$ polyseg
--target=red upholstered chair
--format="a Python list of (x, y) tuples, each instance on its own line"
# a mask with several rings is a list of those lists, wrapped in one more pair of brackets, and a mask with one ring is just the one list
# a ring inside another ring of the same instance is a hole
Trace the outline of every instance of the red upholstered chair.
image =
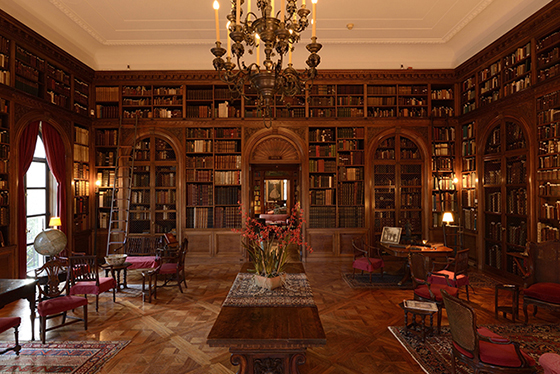
[[(68, 295), (68, 283), (62, 286), (60, 280), (61, 274), (66, 273), (66, 263), (56, 258), (47, 262), (40, 268), (35, 270), (35, 278), (46, 278), (46, 284), (37, 284), (39, 293), (38, 299), (37, 310), (39, 315), (40, 323), (40, 334), (42, 343), (46, 342), (46, 332), (54, 329), (81, 321), (84, 321), (84, 329), (87, 330), (87, 306), (88, 302), (85, 297), (73, 296)], [(47, 320), (53, 318), (61, 316), (62, 320), (61, 324), (51, 326), (47, 328)], [(83, 306), (83, 317), (68, 316), (67, 313)], [(70, 321), (65, 321), (68, 317)]]
[[(157, 252), (158, 258), (160, 262), (159, 270), (156, 274), (165, 276), (165, 282), (159, 287), (163, 287), (169, 285), (169, 282), (176, 282), (181, 293), (183, 293), (181, 283), (183, 283), (187, 289), (184, 265), (185, 265), (185, 259), (188, 248), (188, 239), (185, 238), (178, 250), (172, 250), (158, 249)], [(156, 278), (156, 288), (158, 287)]]
[(352, 239), (352, 244), (354, 251), (354, 257), (352, 266), (353, 268), (353, 277), (354, 277), (356, 269), (360, 270), (362, 274), (365, 271), (370, 273), (370, 283), (372, 280), (372, 273), (379, 268), (382, 277), (383, 277), (384, 265), (383, 259), (380, 250), (365, 243), (363, 237), (359, 237)]
[(429, 257), (417, 252), (409, 252), (409, 264), (414, 290), (414, 300), (427, 301), (431, 301), (436, 303), (438, 308), (437, 317), (438, 334), (441, 329), (442, 311), (443, 306), (442, 290), (447, 291), (451, 296), (456, 296), (458, 292), (458, 289), (447, 284), (431, 284), (428, 280), (431, 274), (428, 269), (431, 269), (430, 259)]
[(519, 374), (537, 372), (534, 359), (521, 350), (517, 344), (485, 328), (477, 328), (475, 312), (469, 305), (457, 298), (449, 295), (446, 291), (442, 289), (442, 295), (446, 310), (452, 337), (452, 373), (456, 372), (457, 360), (461, 361), (475, 372)]
[[(469, 300), (469, 289), (468, 264), (469, 256), (468, 258), (469, 249), (464, 249), (457, 252), (454, 258), (449, 258), (447, 263), (443, 264), (445, 267), (441, 270), (434, 271), (428, 278), (428, 283), (435, 284), (449, 285), (459, 289), (465, 285), (467, 300)], [(434, 261), (434, 265), (438, 266), (438, 262)]]
[(71, 256), (68, 260), (68, 273), (69, 291), (70, 295), (84, 295), (93, 294), (96, 298), (96, 311), (98, 311), (98, 304), (99, 294), (113, 289), (113, 303), (116, 299), (116, 290), (117, 286), (116, 281), (113, 277), (99, 277), (99, 270), (96, 256)]
[(4, 317), (0, 319), (0, 333), (6, 331), (11, 328), (14, 328), (15, 340), (15, 346), (6, 348), (0, 352), (1, 355), (9, 351), (14, 350), (17, 356), (22, 348), (19, 344), (18, 335), (18, 329), (20, 325), (21, 321), (21, 317)]
[(526, 248), (526, 256), (517, 256), (513, 257), (520, 271), (524, 275), (525, 281), (525, 288), (523, 291), (523, 310), (525, 319), (525, 323), (528, 323), (528, 309), (529, 305), (533, 305), (534, 309), (533, 315), (536, 316), (538, 307), (542, 307), (556, 311), (560, 311), (560, 273), (558, 270), (560, 267), (560, 240), (554, 240), (540, 243), (528, 242)]

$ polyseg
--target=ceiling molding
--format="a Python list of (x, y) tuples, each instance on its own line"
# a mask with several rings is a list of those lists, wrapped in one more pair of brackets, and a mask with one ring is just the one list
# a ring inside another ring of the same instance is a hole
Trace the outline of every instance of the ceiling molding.
[(105, 44), (106, 40), (97, 33), (87, 24), (79, 17), (73, 12), (71, 10), (64, 6), (64, 4), (57, 0), (49, 0), (51, 4), (52, 4), (68, 17), (80, 27), (100, 43)]
[(445, 43), (451, 39), (460, 31), (465, 27), (477, 16), (495, 0), (485, 0), (476, 8), (465, 17), (463, 19), (461, 23), (460, 23), (454, 28), (447, 33), (441, 40)]

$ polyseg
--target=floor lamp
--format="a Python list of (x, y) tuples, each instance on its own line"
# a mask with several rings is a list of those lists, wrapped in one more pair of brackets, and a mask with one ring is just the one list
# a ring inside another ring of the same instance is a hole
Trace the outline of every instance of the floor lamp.
[[(452, 212), (444, 212), (442, 219), (442, 223), (444, 240), (444, 246), (453, 248), (454, 254), (455, 255), (457, 251), (462, 244), (459, 240), (459, 235), (461, 234), (460, 225), (451, 225), (454, 221), (454, 217)], [(448, 238), (449, 236), (453, 236), (455, 238), (452, 247), (450, 242)], [(454, 233), (450, 233), (449, 230), (454, 229), (457, 231)]]

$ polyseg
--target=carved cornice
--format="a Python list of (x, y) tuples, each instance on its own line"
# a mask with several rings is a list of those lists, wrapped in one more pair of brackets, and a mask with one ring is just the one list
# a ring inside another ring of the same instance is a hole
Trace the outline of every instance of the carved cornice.
[(521, 46), (531, 40), (531, 36), (547, 32), (547, 29), (553, 28), (557, 28), (560, 18), (560, 2), (553, 1), (529, 18), (484, 49), (475, 55), (455, 69), (458, 77), (462, 79), (466, 76), (471, 74), (482, 67), (489, 64), (491, 60), (503, 57), (504, 54), (512, 52), (514, 48)]
[(3, 36), (7, 37), (15, 41), (23, 47), (32, 49), (32, 52), (39, 54), (43, 58), (49, 61), (53, 61), (54, 65), (62, 66), (75, 74), (89, 83), (93, 81), (94, 70), (52, 43), (34, 31), (1, 10), (0, 11), (0, 26)]
[(217, 84), (224, 83), (220, 81), (218, 73), (215, 71), (210, 70), (204, 71), (124, 71), (99, 71), (95, 72), (95, 84), (99, 85), (106, 84), (117, 84), (114, 82), (141, 82), (144, 84), (148, 84), (151, 82), (176, 82), (193, 83), (200, 82), (206, 84)]

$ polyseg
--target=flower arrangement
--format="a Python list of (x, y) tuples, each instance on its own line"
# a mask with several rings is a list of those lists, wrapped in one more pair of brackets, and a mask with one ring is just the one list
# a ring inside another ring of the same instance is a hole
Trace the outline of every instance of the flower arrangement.
[(308, 243), (303, 241), (302, 232), (302, 227), (304, 222), (302, 210), (299, 203), (296, 203), (292, 210), (287, 222), (286, 226), (268, 225), (257, 220), (242, 212), (243, 219), (245, 223), (244, 229), (236, 232), (242, 232), (242, 235), (245, 239), (243, 243), (254, 266), (254, 272), (258, 275), (269, 278), (279, 276), (284, 272), (284, 268), (287, 262), (288, 256), (287, 248), (291, 245), (303, 246), (305, 250), (312, 252), (312, 248)]

